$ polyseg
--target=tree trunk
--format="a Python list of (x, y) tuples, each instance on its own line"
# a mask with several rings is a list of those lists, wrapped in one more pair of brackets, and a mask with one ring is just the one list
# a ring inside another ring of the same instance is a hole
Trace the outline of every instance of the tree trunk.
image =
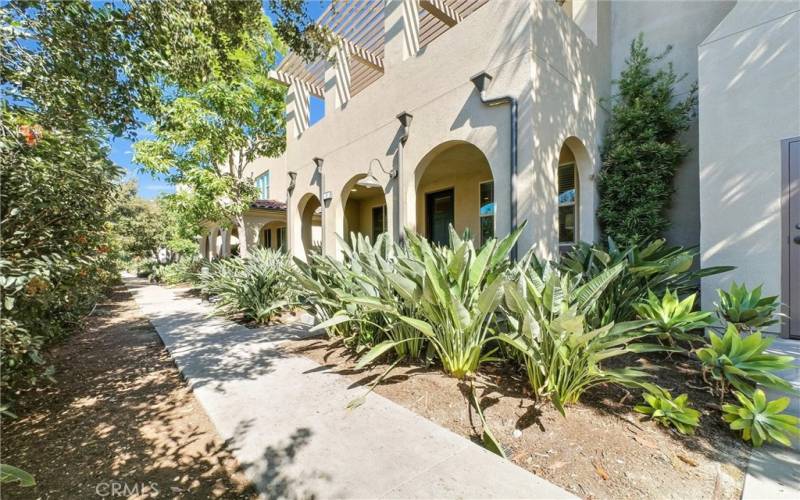
[(247, 243), (247, 239), (246, 228), (243, 214), (239, 214), (234, 217), (234, 222), (237, 228), (239, 249), (239, 256), (243, 258), (249, 255), (249, 250)]

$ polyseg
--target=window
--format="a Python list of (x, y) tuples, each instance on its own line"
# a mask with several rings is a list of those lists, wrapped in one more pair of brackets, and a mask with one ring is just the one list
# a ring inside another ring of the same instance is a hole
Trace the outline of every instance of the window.
[(372, 237), (374, 243), (378, 236), (386, 231), (386, 205), (380, 205), (372, 208)]
[(277, 241), (277, 245), (278, 249), (284, 250), (285, 248), (286, 236), (286, 227), (281, 227), (276, 230)]
[(558, 222), (559, 244), (572, 244), (576, 242), (576, 208), (577, 194), (576, 169), (573, 163), (558, 166), (558, 205), (559, 209)]
[(265, 244), (266, 248), (272, 248), (272, 232), (269, 228), (264, 230), (265, 236)]
[(482, 245), (494, 237), (494, 228), (495, 208), (493, 188), (493, 181), (480, 183), (479, 217), (480, 215), (480, 245)]
[(265, 173), (256, 178), (255, 182), (258, 192), (259, 199), (265, 200), (269, 199), (270, 172), (266, 171)]

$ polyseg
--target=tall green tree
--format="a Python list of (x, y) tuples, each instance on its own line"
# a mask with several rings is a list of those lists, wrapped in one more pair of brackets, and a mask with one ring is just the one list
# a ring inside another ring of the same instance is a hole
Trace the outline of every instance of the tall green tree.
[(145, 113), (158, 116), (162, 102), (161, 93), (167, 87), (196, 88), (206, 82), (208, 73), (223, 74), (240, 69), (237, 61), (227, 59), (261, 27), (261, 1), (211, 2), (203, 0), (91, 2), (87, 0), (13, 0), (0, 5), (0, 90), (5, 98), (0, 103), (0, 289), (0, 374), (0, 386), (4, 399), (12, 393), (7, 389), (20, 380), (36, 381), (42, 361), (41, 352), (50, 340), (73, 331), (106, 287), (118, 276), (114, 265), (119, 247), (112, 220), (120, 189), (121, 170), (108, 160), (108, 137), (134, 133)]
[(213, 69), (204, 83), (195, 88), (178, 88), (164, 93), (162, 112), (148, 128), (153, 138), (139, 141), (134, 146), (134, 160), (149, 172), (168, 175), (172, 182), (183, 187), (173, 198), (175, 206), (183, 206), (192, 215), (192, 225), (197, 226), (202, 216), (226, 225), (231, 221), (239, 229), (241, 255), (247, 254), (243, 214), (257, 194), (251, 179), (245, 175), (248, 167), (257, 157), (279, 155), (285, 148), (284, 87), (270, 80), (267, 75), (275, 65), (278, 52), (282, 47), (267, 18), (262, 15), (262, 29), (235, 49), (223, 55), (234, 71), (222, 72)]
[(620, 243), (632, 243), (648, 238), (660, 236), (670, 226), (667, 213), (674, 191), (673, 182), (676, 171), (691, 149), (680, 141), (680, 134), (688, 129), (697, 103), (696, 85), (692, 86), (686, 96), (676, 96), (675, 86), (686, 77), (675, 74), (671, 63), (657, 70), (653, 67), (668, 55), (670, 48), (656, 56), (650, 55), (642, 34), (632, 42), (626, 66), (617, 82), (619, 92), (612, 100), (611, 118), (605, 138), (599, 182), (600, 201), (597, 216), (604, 233)]

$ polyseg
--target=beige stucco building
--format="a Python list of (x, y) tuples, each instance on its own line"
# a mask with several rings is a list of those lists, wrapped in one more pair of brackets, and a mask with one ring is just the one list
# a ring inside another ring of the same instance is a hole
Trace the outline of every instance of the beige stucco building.
[[(613, 81), (625, 65), (631, 41), (642, 31), (648, 46), (657, 53), (672, 45), (669, 59), (679, 73), (688, 73), (677, 92), (683, 94), (699, 80), (699, 117), (684, 138), (693, 150), (677, 175), (668, 239), (677, 244), (701, 246), (703, 265), (732, 264), (739, 270), (704, 282), (703, 306), (712, 306), (715, 287), (734, 279), (753, 285), (763, 282), (767, 293), (782, 294), (783, 301), (800, 311), (791, 287), (799, 281), (800, 258), (790, 245), (800, 218), (789, 189), (800, 166), (789, 167), (789, 139), (800, 137), (800, 0), (780, 2), (712, 1), (482, 0), (376, 0), (364, 2), (341, 2), (319, 18), (341, 38), (330, 59), (309, 64), (289, 54), (271, 77), (287, 85), (287, 149), (281, 157), (259, 159), (250, 171), (264, 197), (246, 215), (245, 248), (261, 245), (285, 248), (300, 259), (312, 248), (336, 256), (340, 243), (336, 236), (357, 232), (373, 237), (384, 230), (401, 239), (404, 226), (439, 241), (446, 237), (447, 224), (469, 231), (476, 243), (492, 235), (502, 236), (526, 220), (518, 252), (534, 248), (543, 258), (556, 258), (560, 249), (578, 240), (595, 241), (599, 236), (595, 215), (597, 200), (595, 182)], [(200, 247), (206, 257), (229, 253), (231, 236), (212, 226)], [(324, 106), (324, 117), (312, 125), (310, 109)]]

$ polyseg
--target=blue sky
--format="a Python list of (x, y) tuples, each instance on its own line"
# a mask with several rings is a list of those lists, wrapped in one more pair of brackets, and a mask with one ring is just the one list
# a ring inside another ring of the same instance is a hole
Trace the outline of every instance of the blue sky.
[[(153, 199), (160, 195), (174, 192), (174, 187), (165, 180), (163, 176), (155, 177), (147, 173), (140, 172), (137, 166), (132, 163), (133, 150), (131, 141), (124, 138), (117, 138), (112, 140), (109, 158), (118, 165), (125, 168), (127, 172), (126, 177), (137, 179), (139, 188), (139, 196), (148, 199)], [(306, 2), (307, 10), (310, 16), (316, 19), (325, 9), (330, 4), (330, 0), (315, 0)], [(324, 115), (324, 103), (316, 99), (312, 99), (310, 106), (310, 120), (312, 124), (317, 121)], [(139, 137), (145, 137), (146, 131), (141, 128), (138, 132)], [(270, 15), (269, 9), (265, 6), (265, 11)]]

